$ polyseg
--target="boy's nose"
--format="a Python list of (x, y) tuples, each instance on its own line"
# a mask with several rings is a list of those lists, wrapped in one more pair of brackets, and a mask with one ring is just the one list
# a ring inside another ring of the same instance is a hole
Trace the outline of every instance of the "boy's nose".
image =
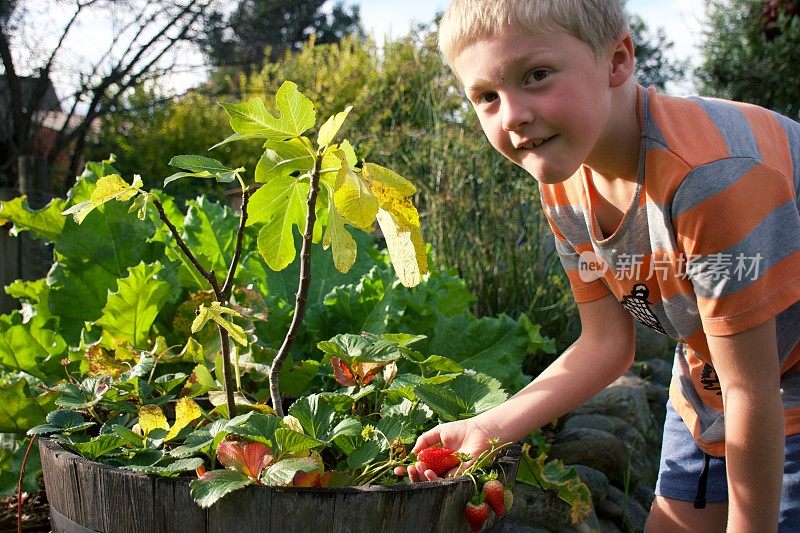
[(507, 101), (503, 103), (502, 126), (504, 130), (508, 132), (513, 131), (517, 131), (522, 127), (533, 122), (534, 118), (533, 110), (528, 106), (520, 102)]

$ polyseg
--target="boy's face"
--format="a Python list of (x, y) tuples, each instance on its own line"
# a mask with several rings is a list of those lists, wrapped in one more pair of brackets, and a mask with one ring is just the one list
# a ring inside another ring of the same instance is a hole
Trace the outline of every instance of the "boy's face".
[(584, 163), (590, 164), (593, 157), (603, 156), (592, 152), (603, 136), (610, 115), (611, 93), (608, 62), (596, 60), (585, 43), (563, 32), (532, 34), (512, 28), (502, 34), (471, 44), (455, 57), (453, 65), (478, 116), (483, 130), (492, 145), (507, 158), (525, 169), (541, 183), (558, 183), (568, 178)]

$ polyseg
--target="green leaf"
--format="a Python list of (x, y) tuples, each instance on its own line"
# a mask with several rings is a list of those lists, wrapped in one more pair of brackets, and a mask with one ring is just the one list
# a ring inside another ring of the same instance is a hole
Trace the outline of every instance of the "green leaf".
[(225, 431), (245, 438), (249, 440), (255, 441), (272, 446), (274, 445), (275, 434), (281, 423), (279, 418), (273, 415), (269, 415), (253, 411), (236, 417), (230, 420), (225, 426)]
[(209, 430), (203, 428), (194, 431), (187, 436), (185, 442), (170, 451), (170, 455), (177, 458), (184, 458), (199, 453), (207, 454), (213, 442), (214, 437)]
[(189, 171), (190, 172), (179, 172), (168, 177), (164, 182), (164, 186), (175, 180), (185, 177), (214, 178), (217, 182), (224, 183), (229, 183), (235, 180), (237, 175), (245, 170), (243, 168), (231, 169), (214, 159), (197, 155), (181, 155), (172, 157), (168, 165)]
[(286, 80), (279, 89), (275, 98), (276, 104), (280, 114), (278, 118), (268, 112), (263, 102), (259, 97), (242, 104), (220, 104), (230, 116), (230, 125), (236, 133), (249, 136), (259, 136), (269, 139), (283, 139), (300, 136), (308, 129), (314, 125), (316, 119), (313, 104), (298, 91), (296, 84)]
[(256, 167), (255, 176), (255, 181), (259, 183), (268, 183), (274, 179), (288, 176), (295, 171), (300, 175), (310, 172), (314, 164), (314, 156), (302, 139), (294, 138), (287, 141), (270, 140), (265, 143), (265, 150)]
[(21, 434), (36, 426), (45, 422), (47, 413), (55, 408), (55, 403), (58, 393), (54, 392), (47, 392), (43, 394), (35, 394), (25, 379), (20, 379), (13, 383), (0, 386), (0, 433), (16, 433)]
[(345, 110), (330, 117), (320, 128), (318, 135), (318, 146), (326, 146), (332, 143), (336, 135), (339, 131), (351, 110), (352, 110), (353, 106), (347, 106)]
[(206, 473), (201, 479), (193, 480), (190, 484), (190, 494), (197, 504), (202, 508), (208, 508), (225, 495), (231, 492), (246, 487), (256, 481), (242, 473), (229, 470), (215, 470)]
[(266, 212), (256, 216), (256, 221), (266, 215), (269, 217), (264, 226), (260, 229), (257, 242), (259, 251), (269, 267), (275, 271), (280, 271), (294, 261), (296, 254), (294, 242), (293, 227), (297, 226), (301, 232), (305, 229), (307, 209), (306, 198), (308, 191), (308, 184), (290, 177), (272, 179), (264, 195), (271, 195), (269, 203), (261, 208)]
[(103, 331), (104, 336), (110, 346), (114, 347), (120, 342), (128, 342), (136, 348), (147, 348), (150, 330), (160, 310), (169, 298), (171, 291), (170, 285), (157, 277), (164, 267), (160, 263), (148, 264), (143, 262), (136, 266), (129, 268), (127, 277), (119, 279), (116, 292), (109, 294), (102, 316), (96, 323)]
[(68, 446), (80, 455), (91, 460), (95, 460), (104, 455), (119, 449), (126, 444), (126, 440), (116, 435), (110, 434), (96, 436), (87, 442), (73, 442)]
[(229, 206), (217, 202), (213, 202), (201, 197), (189, 203), (189, 208), (184, 223), (184, 238), (188, 247), (193, 251), (202, 265), (208, 270), (213, 270), (219, 274), (226, 273), (234, 252), (239, 221)]
[(500, 382), (486, 375), (472, 372), (462, 374), (443, 384), (429, 384), (423, 383), (415, 388), (415, 393), (426, 404), (445, 422), (453, 421), (472, 417), (502, 403), (507, 397), (506, 393), (502, 390)]
[(386, 339), (370, 334), (364, 333), (360, 335), (350, 334), (340, 334), (327, 341), (322, 341), (316, 344), (323, 353), (340, 358), (350, 364), (357, 362), (390, 362), (398, 359), (402, 356), (399, 345)]
[(312, 472), (320, 469), (320, 465), (318, 461), (311, 457), (303, 457), (301, 458), (290, 458), (282, 460), (264, 469), (261, 475), (261, 481), (266, 485), (280, 486), (290, 484), (298, 472)]
[(195, 367), (192, 373), (192, 377), (185, 385), (186, 397), (193, 398), (205, 394), (210, 391), (218, 388), (217, 382), (203, 363)]
[(21, 318), (15, 310), (12, 314), (12, 324), (0, 324), (0, 366), (7, 369), (21, 371), (38, 378), (48, 383), (54, 381), (54, 376), (60, 373), (58, 360), (54, 356), (62, 353), (66, 348), (64, 340), (51, 328), (56, 325), (51, 322), (43, 322), (43, 318), (35, 317), (26, 324), (13, 323)]
[(288, 413), (298, 419), (306, 434), (319, 440), (325, 442), (331, 442), (333, 435), (332, 429), (335, 416), (335, 410), (326, 399), (318, 394), (313, 394), (296, 400), (289, 409)]
[(47, 423), (30, 429), (27, 433), (29, 435), (36, 435), (52, 433), (72, 433), (82, 431), (96, 424), (93, 422), (86, 422), (80, 413), (72, 410), (59, 409), (50, 412), (46, 417)]
[(144, 466), (138, 465), (122, 466), (126, 469), (150, 475), (156, 475), (164, 477), (176, 477), (182, 473), (188, 471), (194, 471), (205, 463), (201, 458), (189, 458), (185, 459), (180, 459), (165, 466)]
[(13, 225), (9, 233), (16, 236), (22, 231), (30, 231), (33, 238), (40, 239), (50, 243), (56, 241), (63, 229), (65, 221), (65, 216), (61, 214), (67, 202), (62, 199), (52, 199), (44, 208), (37, 210), (32, 210), (29, 205), (26, 196), (21, 196), (10, 200), (0, 202), (0, 227), (10, 221)]
[(350, 469), (356, 470), (364, 467), (378, 457), (382, 450), (382, 446), (376, 440), (370, 440), (362, 443), (351, 453), (347, 456), (347, 464)]
[(325, 443), (302, 433), (286, 428), (280, 428), (275, 431), (275, 443), (282, 454), (289, 454), (306, 452), (325, 445)]

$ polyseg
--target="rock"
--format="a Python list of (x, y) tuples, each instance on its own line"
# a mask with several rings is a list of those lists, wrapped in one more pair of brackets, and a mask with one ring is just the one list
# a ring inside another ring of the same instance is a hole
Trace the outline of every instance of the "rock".
[[(585, 428), (565, 429), (557, 434), (548, 455), (549, 459), (558, 459), (569, 465), (585, 465), (602, 472), (612, 481), (622, 483), (624, 479), (624, 474), (629, 470), (630, 452), (625, 444), (612, 434), (604, 430)], [(638, 482), (638, 474), (632, 471), (632, 477), (635, 476)]]
[(655, 494), (653, 488), (654, 485), (638, 483), (634, 490), (633, 496), (636, 501), (643, 506), (644, 509), (649, 511), (655, 498)]
[(594, 508), (592, 508), (591, 512), (585, 520), (576, 525), (559, 530), (558, 533), (601, 533), (601, 527)]
[(604, 500), (607, 496), (609, 481), (606, 475), (602, 472), (584, 465), (570, 465), (576, 470), (582, 482), (587, 485), (592, 496), (592, 500), (594, 504)]
[(657, 332), (637, 322), (636, 325), (636, 358), (643, 359), (663, 358), (669, 359), (674, 352), (675, 342), (668, 336)]
[(551, 532), (547, 529), (519, 521), (515, 518), (509, 515), (507, 515), (505, 519), (490, 530), (493, 533), (549, 533)]
[(553, 531), (569, 525), (570, 521), (570, 505), (559, 498), (555, 491), (545, 491), (540, 488), (529, 485), (525, 483), (517, 482), (513, 487), (514, 504), (507, 516), (517, 524), (528, 525)]
[(611, 486), (608, 493), (608, 498), (603, 502), (603, 506), (597, 508), (598, 516), (611, 519), (619, 525), (621, 530), (630, 531), (643, 531), (649, 512), (630, 495), (615, 487)]
[(660, 431), (650, 410), (646, 389), (646, 381), (631, 375), (625, 375), (620, 378), (576, 409), (573, 414), (600, 414), (614, 416), (622, 419), (635, 428), (649, 441), (658, 439)]
[(575, 415), (569, 418), (564, 426), (565, 429), (584, 428), (600, 429), (611, 433), (619, 439), (628, 449), (631, 455), (631, 463), (630, 468), (637, 472), (641, 481), (654, 484), (658, 471), (658, 457), (654, 457), (650, 452), (648, 444), (640, 432), (619, 417), (595, 414), (588, 415)]
[(620, 529), (618, 528), (616, 524), (611, 521), (601, 518), (598, 519), (602, 533), (621, 533)]

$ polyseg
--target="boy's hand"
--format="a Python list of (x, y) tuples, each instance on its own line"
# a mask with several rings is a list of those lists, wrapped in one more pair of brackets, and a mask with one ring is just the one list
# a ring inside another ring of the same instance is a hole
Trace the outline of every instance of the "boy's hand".
[[(439, 445), (468, 455), (473, 458), (477, 457), (483, 452), (490, 449), (489, 439), (499, 435), (490, 435), (473, 418), (439, 425), (420, 436), (412, 450), (413, 453), (418, 454), (424, 449), (435, 445)], [(410, 482), (425, 481), (432, 481), (440, 478), (430, 469), (423, 462), (419, 461), (405, 468), (400, 466), (395, 469), (395, 474), (399, 476), (408, 475)], [(444, 477), (452, 477), (466, 468), (470, 462), (459, 465), (447, 472)]]

